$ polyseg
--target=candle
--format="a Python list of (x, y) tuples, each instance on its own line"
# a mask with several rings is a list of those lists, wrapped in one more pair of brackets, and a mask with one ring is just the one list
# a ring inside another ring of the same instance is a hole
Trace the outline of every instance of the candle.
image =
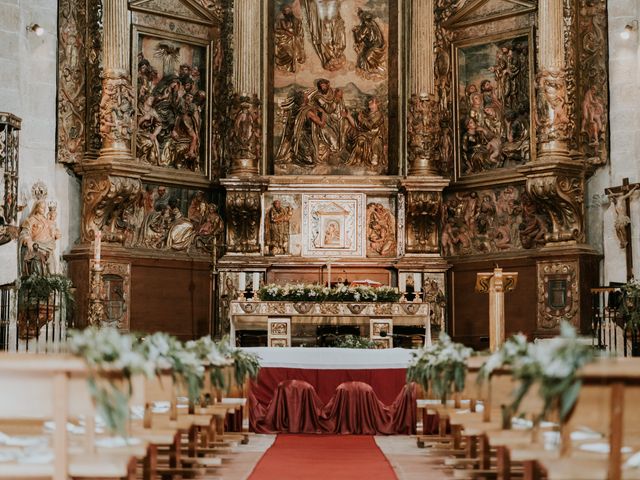
[(94, 261), (97, 267), (100, 265), (101, 255), (101, 231), (99, 231), (95, 233), (94, 247)]
[(327, 266), (328, 283), (328, 287), (331, 287), (331, 263), (328, 263)]

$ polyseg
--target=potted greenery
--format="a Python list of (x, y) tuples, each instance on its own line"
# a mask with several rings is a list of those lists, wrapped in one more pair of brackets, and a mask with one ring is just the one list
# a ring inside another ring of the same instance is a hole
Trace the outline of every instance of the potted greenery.
[(20, 339), (35, 337), (44, 325), (54, 320), (56, 311), (61, 307), (65, 307), (68, 318), (74, 305), (73, 286), (71, 280), (65, 276), (60, 274), (43, 275), (39, 274), (33, 274), (20, 280), (18, 292), (18, 325), (19, 329), (18, 334)]

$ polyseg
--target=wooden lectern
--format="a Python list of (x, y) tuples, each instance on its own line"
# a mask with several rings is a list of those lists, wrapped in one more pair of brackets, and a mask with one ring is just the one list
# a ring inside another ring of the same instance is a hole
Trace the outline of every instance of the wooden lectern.
[(505, 272), (497, 266), (492, 273), (478, 273), (475, 288), (476, 292), (489, 294), (489, 312), (490, 334), (490, 350), (494, 353), (505, 341), (505, 322), (504, 293), (515, 290), (517, 282), (518, 273), (514, 272)]

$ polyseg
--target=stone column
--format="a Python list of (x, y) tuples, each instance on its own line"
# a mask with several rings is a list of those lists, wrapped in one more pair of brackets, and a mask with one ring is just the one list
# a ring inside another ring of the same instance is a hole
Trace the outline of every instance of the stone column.
[(440, 127), (440, 114), (437, 101), (434, 94), (434, 43), (435, 39), (434, 10), (433, 0), (411, 0), (410, 42), (409, 79), (409, 92), (410, 96), (407, 117), (407, 130), (409, 163), (408, 174), (412, 176), (429, 176), (438, 174), (436, 163), (440, 149), (441, 132)]
[(243, 177), (257, 175), (262, 154), (262, 103), (260, 99), (262, 90), (262, 4), (261, 0), (236, 0), (234, 6), (234, 63), (233, 76), (235, 93), (232, 110), (233, 126), (229, 140), (230, 144), (231, 163), (229, 171), (229, 175)]
[(102, 148), (100, 152), (100, 160), (116, 159), (121, 160), (133, 160), (131, 153), (131, 143), (133, 128), (133, 120), (135, 112), (133, 90), (131, 82), (129, 57), (130, 51), (130, 26), (127, 0), (104, 0), (103, 7), (103, 66), (102, 95), (100, 103), (100, 132), (102, 139)]

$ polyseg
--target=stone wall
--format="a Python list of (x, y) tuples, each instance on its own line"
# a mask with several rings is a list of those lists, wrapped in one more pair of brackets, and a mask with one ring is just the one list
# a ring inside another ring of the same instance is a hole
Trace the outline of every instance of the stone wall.
[[(616, 0), (608, 2), (609, 25), (610, 109), (611, 152), (610, 164), (602, 168), (590, 179), (587, 189), (588, 194), (586, 199), (589, 231), (589, 243), (605, 255), (601, 272), (601, 283), (606, 284), (612, 281), (621, 282), (626, 281), (625, 251), (620, 248), (614, 228), (615, 214), (612, 204), (604, 194), (605, 188), (622, 184), (623, 178), (628, 177), (631, 183), (640, 182), (640, 36), (637, 30), (631, 33), (631, 37), (625, 41), (620, 35), (626, 25), (640, 17), (640, 3), (636, 0)], [(640, 193), (633, 197), (631, 205), (633, 260), (636, 277), (640, 274)]]
[[(18, 222), (23, 221), (30, 211), (33, 201), (31, 186), (40, 179), (49, 187), (47, 201), (57, 201), (58, 224), (63, 236), (58, 243), (58, 257), (66, 252), (79, 236), (80, 198), (80, 184), (76, 178), (55, 162), (56, 114), (56, 88), (57, 0), (0, 0), (0, 111), (10, 112), (22, 118), (22, 129), (20, 133), (20, 153), (19, 204), (26, 206), (19, 214)], [(17, 276), (17, 242), (13, 241), (0, 247), (0, 285), (14, 281)], [(27, 26), (35, 23), (45, 28), (43, 36), (36, 36), (34, 32), (27, 31)]]

